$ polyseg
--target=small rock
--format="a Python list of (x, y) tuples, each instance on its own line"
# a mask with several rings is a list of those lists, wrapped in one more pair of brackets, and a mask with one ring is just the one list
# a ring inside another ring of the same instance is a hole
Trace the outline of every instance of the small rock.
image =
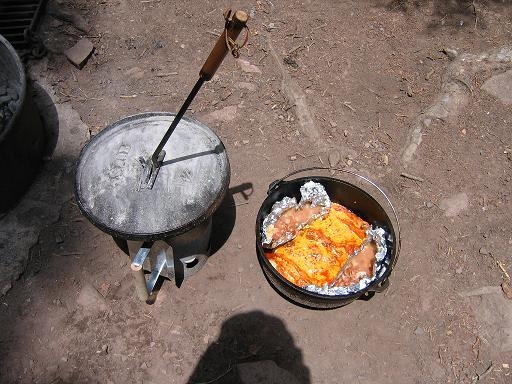
[(457, 51), (453, 49), (446, 48), (441, 51), (442, 52), (447, 55), (450, 60), (453, 60), (457, 57), (458, 53)]
[(236, 61), (237, 63), (240, 67), (242, 71), (246, 73), (250, 73), (261, 74), (262, 72), (257, 66), (250, 63), (249, 61), (241, 59), (237, 59)]
[(429, 201), (430, 202), (426, 202), (426, 204), (425, 204), (427, 208), (431, 208), (435, 205), (433, 203)]
[(508, 282), (504, 281), (503, 281), (501, 285), (502, 290), (504, 294), (507, 299), (512, 299), (512, 288)]
[(489, 251), (484, 247), (482, 247), (479, 249), (479, 253), (483, 255), (489, 255)]
[(350, 159), (349, 158), (346, 162), (347, 165), (350, 166), (352, 165), (353, 161)]
[(344, 130), (343, 133), (345, 137), (348, 137), (348, 131), (346, 130)]
[(234, 106), (228, 106), (210, 113), (206, 117), (213, 120), (224, 121), (226, 121), (225, 122), (234, 120), (236, 117), (237, 109), (237, 105), (232, 105)]
[(184, 49), (185, 48), (185, 44), (181, 44), (180, 47), (180, 48)]
[(334, 150), (329, 153), (328, 158), (329, 164), (331, 168), (333, 168), (337, 166), (341, 160), (341, 155), (339, 151), (335, 150)]
[(455, 271), (457, 274), (461, 274), (463, 270), (463, 268), (462, 267), (458, 267)]
[(149, 367), (147, 363), (145, 362), (143, 362), (140, 367), (142, 369), (147, 369)]
[(387, 154), (383, 154), (381, 158), (382, 163), (386, 166), (389, 164), (389, 158)]
[(152, 348), (157, 344), (153, 341), (152, 341), (149, 346)]
[(293, 155), (295, 156), (290, 156), (290, 160), (293, 161), (297, 160), (297, 156)]
[(418, 326), (414, 331), (414, 334), (420, 336), (425, 334), (426, 333), (424, 329), (422, 327)]
[(249, 144), (249, 140), (242, 140), (242, 143), (245, 145)]
[(96, 311), (98, 312), (107, 310), (107, 306), (104, 298), (93, 286), (89, 285), (85, 285), (81, 290), (76, 303), (80, 305), (85, 309), (89, 311)]
[(447, 330), (446, 335), (450, 336), (454, 333), (453, 332), (452, 330)]
[(462, 192), (462, 193), (457, 194), (448, 198), (445, 198), (440, 201), (439, 207), (445, 212), (445, 216), (450, 217), (454, 217), (469, 207), (469, 199), (466, 193)]
[(255, 84), (248, 82), (240, 82), (238, 83), (237, 84), (238, 88), (247, 90), (252, 92), (256, 90), (257, 88)]
[(68, 358), (66, 357), (61, 357), (61, 361), (66, 362), (68, 361)]
[(102, 345), (101, 351), (105, 353), (106, 354), (108, 354), (108, 345), (104, 344), (105, 345)]
[(55, 236), (55, 240), (57, 244), (62, 244), (64, 241), (61, 235), (57, 234)]
[(495, 75), (489, 79), (482, 85), (482, 89), (489, 93), (495, 97), (499, 100), (505, 105), (512, 105), (512, 70), (507, 71), (507, 72)]
[(465, 128), (461, 130), (461, 133), (464, 135), (466, 135), (467, 131)]
[(338, 126), (336, 122), (332, 121), (330, 121), (330, 126), (333, 127), (333, 128)]
[(51, 302), (53, 302), (53, 304), (57, 306), (61, 306), (62, 304), (61, 300), (59, 299), (55, 299)]
[(144, 76), (144, 70), (139, 67), (135, 67), (128, 69), (124, 74), (125, 76), (138, 80), (143, 78)]
[(94, 47), (91, 41), (86, 38), (81, 38), (75, 45), (64, 52), (69, 61), (78, 68), (82, 69), (94, 51)]

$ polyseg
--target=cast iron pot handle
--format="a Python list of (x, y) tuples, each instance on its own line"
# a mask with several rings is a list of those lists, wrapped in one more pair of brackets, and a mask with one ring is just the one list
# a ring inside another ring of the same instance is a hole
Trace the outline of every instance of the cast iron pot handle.
[(315, 166), (293, 171), (288, 174), (280, 179), (275, 181), (270, 184), (267, 193), (269, 195), (278, 188), (281, 183), (291, 176), (300, 173), (315, 170), (329, 170), (341, 172), (350, 174), (359, 178), (367, 182), (373, 186), (383, 196), (390, 207), (393, 213), (397, 226), (397, 256), (394, 260), (393, 264), (390, 269), (393, 269), (397, 261), (401, 248), (401, 231), (398, 216), (394, 207), (386, 193), (376, 184), (372, 181), (366, 177), (352, 171), (340, 168), (336, 168), (322, 167)]

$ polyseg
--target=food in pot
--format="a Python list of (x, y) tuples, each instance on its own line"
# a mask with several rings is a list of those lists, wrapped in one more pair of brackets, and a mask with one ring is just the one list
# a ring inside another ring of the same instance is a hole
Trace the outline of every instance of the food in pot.
[(291, 240), (297, 236), (298, 232), (312, 221), (325, 215), (329, 210), (331, 202), (324, 188), (321, 184), (310, 181), (300, 187), (301, 199), (298, 204), (296, 198), (286, 197), (274, 204), (270, 212), (265, 218), (262, 225), (262, 244), (264, 248), (274, 248)]
[[(296, 285), (302, 287), (313, 285), (319, 287), (332, 284), (336, 280), (336, 286), (346, 286), (355, 284), (365, 277), (373, 277), (376, 249), (375, 243), (367, 241), (367, 232), (371, 225), (343, 206), (332, 202), (330, 208), (323, 217), (314, 220), (300, 230), (292, 240), (266, 253), (268, 260), (284, 278)], [(338, 276), (340, 270), (344, 272)]]
[(267, 227), (266, 236), (271, 239), (271, 244), (275, 244), (287, 237), (294, 238), (300, 229), (316, 218), (320, 217), (322, 207), (318, 206), (313, 206), (309, 203), (299, 207), (288, 209), (279, 217), (275, 223)]

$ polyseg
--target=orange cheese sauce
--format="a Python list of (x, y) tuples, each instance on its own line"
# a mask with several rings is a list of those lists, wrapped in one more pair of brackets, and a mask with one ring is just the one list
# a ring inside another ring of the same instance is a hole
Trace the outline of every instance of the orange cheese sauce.
[(300, 231), (294, 239), (266, 253), (266, 257), (282, 276), (297, 286), (315, 285), (320, 286), (331, 283), (346, 262), (350, 254), (361, 246), (366, 237), (366, 231), (370, 226), (369, 224), (340, 204), (333, 203), (327, 215), (312, 222)]

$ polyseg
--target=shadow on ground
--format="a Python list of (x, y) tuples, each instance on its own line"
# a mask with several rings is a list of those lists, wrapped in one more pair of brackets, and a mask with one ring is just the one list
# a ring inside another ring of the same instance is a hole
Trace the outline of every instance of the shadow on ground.
[(211, 382), (227, 384), (232, 383), (259, 383), (280, 382), (292, 384), (297, 383), (310, 383), (310, 371), (304, 364), (301, 350), (297, 348), (292, 337), (281, 320), (276, 317), (267, 315), (259, 310), (233, 316), (223, 323), (219, 337), (209, 347), (200, 359), (187, 383), (192, 384)]

